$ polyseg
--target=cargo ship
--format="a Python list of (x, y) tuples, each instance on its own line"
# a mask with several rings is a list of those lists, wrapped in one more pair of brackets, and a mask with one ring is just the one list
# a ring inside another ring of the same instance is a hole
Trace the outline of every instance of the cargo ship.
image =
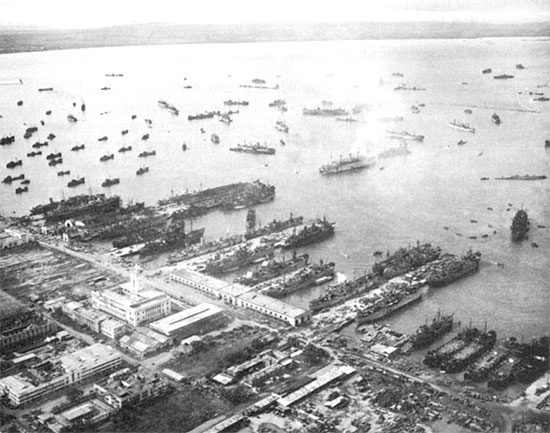
[(13, 176), (9, 175), (2, 180), (2, 183), (9, 184), (10, 184), (14, 181), (21, 180), (25, 178), (25, 175), (23, 174), (19, 174), (21, 175)]
[(73, 123), (77, 122), (78, 119), (74, 116), (72, 115), (68, 115), (67, 117), (68, 121)]
[(63, 163), (63, 159), (61, 158), (57, 158), (59, 159), (51, 159), (48, 163), (49, 166), (55, 166)]
[(511, 236), (513, 241), (520, 241), (526, 238), (527, 233), (529, 230), (529, 226), (530, 224), (527, 213), (524, 209), (519, 209), (513, 219), (511, 227)]
[(455, 354), (460, 353), (460, 359), (464, 359), (464, 355), (467, 355), (471, 349), (461, 352), (464, 348), (468, 347), (470, 343), (482, 342), (487, 345), (487, 349), (491, 347), (495, 343), (496, 335), (492, 330), (490, 334), (482, 332), (476, 328), (467, 328), (452, 339), (435, 349), (428, 352), (423, 360), (424, 364), (430, 367), (445, 370), (445, 368), (451, 361)]
[(56, 152), (58, 153), (51, 153), (46, 156), (47, 161), (48, 160), (60, 158), (62, 157), (62, 153), (60, 152)]
[(400, 156), (405, 156), (411, 153), (409, 149), (408, 148), (406, 141), (402, 142), (400, 146), (387, 149), (379, 153), (378, 156), (379, 159), (383, 159), (395, 157)]
[(6, 164), (6, 168), (11, 169), (12, 169), (18, 166), (22, 166), (22, 160), (18, 159), (14, 159), (16, 160), (11, 161)]
[(319, 168), (319, 172), (323, 175), (327, 175), (336, 174), (353, 170), (357, 170), (361, 169), (368, 168), (374, 165), (374, 158), (367, 159), (366, 156), (360, 155), (359, 154), (353, 155), (349, 154), (348, 157), (344, 157), (340, 156), (340, 159), (336, 160), (324, 165)]
[(109, 187), (120, 183), (120, 179), (118, 178), (111, 178), (113, 179), (108, 178), (102, 183), (102, 187)]
[(491, 68), (487, 68), (482, 70), (482, 74), (487, 74), (492, 73), (492, 69)]
[(32, 146), (32, 147), (37, 149), (41, 147), (45, 147), (49, 145), (49, 143), (45, 141), (46, 142), (35, 142)]
[(71, 151), (76, 151), (83, 150), (85, 147), (85, 145), (83, 144), (79, 145), (76, 145), (71, 148)]
[(273, 245), (260, 245), (253, 248), (250, 245), (246, 244), (224, 255), (217, 254), (211, 259), (202, 265), (197, 266), (197, 270), (211, 275), (221, 274), (231, 272), (254, 263), (259, 263), (273, 256), (275, 248)]
[(185, 223), (182, 221), (175, 224), (172, 223), (163, 233), (161, 237), (146, 243), (140, 251), (140, 257), (164, 253), (180, 247), (186, 247), (200, 242), (204, 234), (205, 228), (196, 229), (186, 233), (185, 230)]
[(430, 243), (420, 244), (418, 241), (415, 247), (404, 248), (402, 247), (390, 256), (389, 253), (386, 259), (376, 263), (372, 267), (373, 273), (388, 279), (404, 274), (439, 258), (441, 253), (440, 247), (433, 247)]
[(500, 125), (501, 124), (501, 120), (499, 116), (495, 113), (493, 113), (491, 117), (491, 119), (496, 125)]
[(249, 104), (249, 102), (248, 101), (240, 100), (226, 100), (225, 102), (224, 100), (224, 105), (231, 106), (237, 105), (240, 106), (248, 106)]
[(202, 242), (202, 243), (193, 245), (182, 250), (169, 255), (166, 263), (171, 264), (218, 251), (234, 246), (244, 241), (241, 235), (235, 235), (233, 236), (212, 241)]
[(188, 119), (189, 121), (196, 120), (207, 119), (212, 118), (217, 114), (214, 112), (206, 112), (208, 113), (204, 113), (193, 115), (188, 115)]
[(271, 284), (266, 287), (261, 289), (262, 293), (268, 296), (276, 298), (280, 298), (310, 287), (326, 283), (334, 278), (334, 270), (335, 264), (332, 262), (324, 264), (322, 262), (317, 265), (311, 265), (297, 272), (292, 277)]
[(454, 120), (448, 124), (451, 127), (460, 130), (472, 133), (475, 133), (475, 128), (471, 127), (467, 124)]
[(277, 220), (275, 219), (266, 225), (262, 227), (255, 228), (254, 226), (247, 231), (244, 236), (247, 240), (266, 235), (282, 231), (289, 228), (295, 227), (303, 223), (303, 216), (294, 217), (291, 213), (289, 218), (285, 220)]
[(445, 360), (441, 365), (441, 369), (444, 370), (448, 373), (456, 373), (463, 370), (495, 345), (496, 339), (496, 333), (492, 331), (481, 333), (470, 341), (467, 345), (463, 347), (451, 355), (449, 359)]
[(229, 148), (230, 151), (246, 153), (272, 155), (276, 153), (276, 148), (270, 147), (264, 145), (260, 145), (260, 142), (255, 144), (237, 144), (237, 146)]
[(207, 209), (222, 208), (227, 210), (246, 207), (268, 202), (274, 199), (275, 193), (275, 187), (258, 181), (243, 183), (235, 183), (207, 189), (196, 192), (187, 193), (171, 197), (157, 202), (162, 206), (170, 204), (189, 205), (193, 204), (197, 206), (206, 207)]
[(277, 99), (268, 104), (269, 107), (281, 107), (286, 105), (286, 101), (281, 99)]
[(7, 145), (13, 143), (15, 140), (15, 136), (11, 135), (13, 136), (5, 136), (1, 138), (0, 139), (0, 145)]
[(296, 231), (285, 240), (283, 245), (283, 249), (289, 249), (301, 247), (324, 240), (334, 235), (334, 231), (335, 223), (331, 223), (326, 220), (326, 218), (318, 219), (309, 225), (306, 225), (303, 229), (296, 233)]
[(154, 156), (156, 155), (156, 151), (154, 150), (152, 151), (144, 151), (139, 154), (138, 157), (145, 157)]
[(25, 193), (23, 192), (28, 192), (28, 187), (26, 186), (24, 187), (17, 187), (15, 191), (15, 193), (19, 195), (20, 194)]
[(464, 380), (468, 381), (477, 382), (486, 380), (491, 372), (506, 358), (510, 355), (510, 350), (504, 346), (499, 345), (494, 347), (486, 353), (480, 358), (464, 372)]
[(341, 303), (353, 297), (378, 287), (380, 280), (370, 273), (369, 274), (365, 274), (353, 280), (347, 280), (340, 283), (329, 286), (322, 295), (310, 301), (308, 309), (314, 313), (324, 309)]
[(399, 131), (387, 130), (386, 134), (388, 138), (392, 138), (410, 140), (421, 142), (426, 138), (422, 135), (418, 135), (410, 133), (406, 131)]
[(526, 181), (543, 180), (547, 178), (547, 176), (545, 175), (514, 175), (512, 176), (495, 178), (495, 180), (519, 180)]
[(453, 315), (441, 315), (439, 311), (437, 315), (432, 321), (430, 325), (426, 324), (420, 326), (415, 333), (411, 336), (410, 341), (413, 349), (420, 349), (428, 346), (441, 337), (452, 330), (453, 326)]
[(31, 215), (36, 215), (43, 214), (45, 219), (50, 222), (60, 221), (90, 214), (101, 214), (111, 212), (119, 209), (121, 204), (121, 200), (119, 196), (107, 197), (103, 194), (98, 194), (94, 195), (82, 195), (74, 196), (64, 200), (58, 201), (51, 200), (48, 204), (36, 206), (30, 210)]
[(265, 281), (275, 278), (284, 274), (289, 273), (307, 265), (310, 256), (306, 253), (299, 255), (298, 256), (295, 251), (289, 260), (282, 259), (280, 260), (275, 259), (262, 263), (259, 268), (241, 277), (237, 278), (234, 282), (248, 286), (254, 286)]
[(479, 268), (479, 264), (481, 256), (480, 252), (474, 253), (470, 250), (467, 254), (460, 258), (450, 254), (445, 255), (442, 258), (427, 265), (427, 269), (424, 275), (426, 283), (431, 287), (441, 287), (449, 284), (463, 277), (476, 272)]
[(72, 180), (68, 182), (67, 186), (71, 188), (72, 188), (85, 183), (85, 179), (86, 178), (82, 177), (77, 179), (72, 179)]
[(495, 74), (494, 79), (511, 79), (515, 77), (513, 75), (503, 74), (499, 74), (501, 75), (496, 75)]
[(114, 154), (108, 154), (101, 156), (100, 159), (101, 162), (105, 162), (109, 160), (114, 160)]
[(318, 116), (348, 116), (349, 112), (341, 108), (319, 108), (311, 109), (303, 108), (303, 115)]
[(42, 155), (42, 151), (33, 151), (29, 153), (27, 153), (27, 157), (32, 157), (40, 155)]
[(120, 153), (124, 153), (132, 150), (132, 146), (128, 146), (124, 147), (124, 146), (118, 149), (119, 154)]

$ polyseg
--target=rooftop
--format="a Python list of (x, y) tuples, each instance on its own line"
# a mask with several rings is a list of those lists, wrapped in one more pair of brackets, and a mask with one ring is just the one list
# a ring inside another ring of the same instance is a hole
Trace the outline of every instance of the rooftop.
[(219, 279), (188, 269), (179, 268), (181, 269), (174, 270), (171, 274), (190, 280), (199, 284), (205, 285), (214, 290), (220, 291), (229, 285), (229, 283)]
[(194, 307), (171, 315), (150, 324), (151, 327), (163, 333), (168, 335), (180, 329), (199, 321), (217, 314), (223, 311), (221, 308), (207, 303), (203, 303)]
[(108, 346), (100, 343), (97, 343), (64, 356), (60, 358), (61, 365), (68, 371), (90, 366), (104, 361), (109, 358), (119, 358), (120, 356), (115, 350)]
[(274, 313), (283, 315), (287, 317), (294, 318), (299, 317), (306, 313), (306, 311), (300, 308), (296, 307), (274, 298), (259, 293), (249, 292), (242, 294), (239, 298), (244, 301), (252, 303), (259, 307), (267, 309), (274, 312)]

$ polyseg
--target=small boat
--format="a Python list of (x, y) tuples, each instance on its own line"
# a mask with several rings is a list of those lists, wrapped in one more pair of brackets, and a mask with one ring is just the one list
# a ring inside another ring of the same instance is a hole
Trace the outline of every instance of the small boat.
[(537, 243), (533, 242), (531, 243), (531, 247), (536, 248), (538, 248), (539, 247)]
[(115, 185), (120, 183), (120, 179), (118, 178), (115, 178), (111, 179), (107, 179), (102, 183), (102, 187), (109, 187), (113, 185)]
[(485, 234), (480, 237), (484, 238), (488, 238), (488, 236), (489, 235)]
[(182, 146), (182, 150), (185, 151), (188, 149), (186, 143), (183, 143)]
[(72, 151), (77, 151), (81, 150), (85, 148), (85, 145), (83, 144), (79, 145), (77, 145), (72, 147), (71, 150)]
[(123, 147), (119, 148), (118, 152), (120, 153), (124, 153), (132, 150), (132, 146), (125, 146), (127, 147)]
[(149, 172), (149, 167), (142, 167), (144, 168), (140, 168), (136, 171), (136, 175), (141, 175), (145, 173)]
[(110, 87), (103, 87), (99, 90), (105, 91), (110, 90)]
[(57, 158), (59, 159), (51, 159), (48, 164), (50, 166), (55, 166), (63, 163), (63, 159), (61, 158)]
[(494, 79), (511, 79), (515, 77), (513, 75), (501, 74), (500, 75), (496, 75), (495, 74)]
[(218, 135), (216, 134), (212, 134), (211, 136), (211, 140), (214, 144), (218, 144), (220, 143), (220, 139)]
[(28, 192), (28, 187), (26, 186), (24, 187), (20, 187), (16, 188), (15, 193), (17, 194), (21, 194), (25, 192)]
[(200, 128), (201, 135), (202, 134), (206, 133), (205, 132), (204, 128)]
[(488, 74), (492, 73), (492, 69), (491, 68), (487, 68), (483, 70), (482, 73), (483, 74)]
[(22, 106), (23, 105), (23, 101), (21, 100), (20, 99), (17, 103), (17, 106)]
[(47, 115), (51, 115), (52, 111), (50, 110), (48, 110), (44, 113)]
[(137, 115), (133, 114), (135, 115), (131, 115), (131, 119), (133, 120), (137, 118)]
[(107, 141), (108, 139), (108, 137), (106, 136), (102, 136), (104, 137), (101, 137), (97, 140), (100, 141)]
[(26, 185), (30, 184), (30, 179), (25, 179), (22, 181), (21, 182), (22, 185)]
[(85, 179), (86, 178), (82, 177), (77, 179), (73, 179), (66, 185), (71, 188), (72, 188), (85, 183)]
[(68, 121), (72, 123), (74, 123), (78, 121), (78, 119), (74, 116), (70, 114), (70, 115), (67, 116)]
[(48, 140), (52, 140), (55, 139), (56, 136), (54, 135), (56, 134), (50, 133), (47, 137)]
[(81, 110), (83, 113), (86, 109), (86, 107), (84, 103), (82, 104), (81, 105)]
[(495, 113), (493, 113), (491, 117), (492, 121), (497, 125), (499, 125), (501, 124), (501, 120), (499, 116)]
[(491, 207), (487, 207), (487, 211), (488, 210), (492, 211), (494, 209)]
[(471, 219), (470, 222), (473, 223), (478, 223), (478, 221), (474, 219)]
[(101, 156), (100, 159), (101, 162), (105, 162), (109, 160), (114, 160), (114, 154), (108, 154)]
[(471, 133), (475, 133), (475, 128), (471, 127), (467, 124), (459, 122), (455, 120), (454, 119), (451, 123), (450, 121), (448, 125), (456, 129), (463, 130), (461, 131), (466, 131)]
[(521, 64), (516, 64), (515, 67), (516, 69), (521, 70), (525, 69), (525, 67)]
[(144, 140), (144, 141), (149, 139), (149, 134), (144, 134), (141, 139)]
[(39, 155), (43, 154), (42, 153), (42, 151), (33, 151), (29, 153), (27, 153), (27, 157), (33, 157)]
[(156, 155), (156, 151), (154, 150), (152, 151), (144, 151), (139, 154), (138, 157), (147, 157)]
[(457, 145), (463, 145), (467, 143), (467, 141), (465, 140), (461, 140), (457, 142)]
[(122, 130), (121, 133), (121, 135), (126, 135), (128, 133), (128, 129), (124, 130)]
[(12, 169), (18, 166), (22, 166), (22, 160), (14, 159), (16, 160), (11, 161), (6, 164), (6, 168), (11, 169)]
[(482, 177), (481, 180), (484, 181), (491, 179), (487, 177)]
[(45, 88), (39, 88), (38, 91), (41, 92), (49, 91), (53, 91), (53, 88), (52, 87), (49, 87)]
[(65, 170), (67, 171), (61, 171), (57, 172), (57, 176), (59, 177), (63, 176), (68, 175), (70, 174), (70, 170)]

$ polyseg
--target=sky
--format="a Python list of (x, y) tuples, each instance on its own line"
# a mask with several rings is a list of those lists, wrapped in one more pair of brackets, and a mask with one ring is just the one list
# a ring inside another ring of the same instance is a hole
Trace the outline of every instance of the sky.
[(472, 21), (496, 23), (518, 23), (550, 21), (550, 0), (269, 0), (74, 0), (0, 0), (0, 28), (13, 27), (86, 28), (128, 24), (150, 23), (205, 24), (257, 23), (270, 22), (275, 23), (377, 21), (385, 22), (394, 21)]

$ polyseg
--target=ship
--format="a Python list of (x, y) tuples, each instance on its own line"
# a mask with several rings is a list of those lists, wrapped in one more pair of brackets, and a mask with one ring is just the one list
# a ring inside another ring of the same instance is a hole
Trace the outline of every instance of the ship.
[(20, 187), (16, 188), (15, 193), (19, 195), (20, 194), (25, 193), (23, 192), (28, 192), (28, 187), (26, 186), (24, 187)]
[(287, 124), (285, 122), (278, 120), (280, 121), (276, 121), (275, 127), (277, 130), (282, 132), (287, 133), (289, 132), (289, 128)]
[(366, 273), (355, 279), (348, 280), (332, 285), (325, 289), (324, 293), (318, 297), (311, 300), (309, 304), (310, 311), (317, 312), (329, 307), (339, 304), (353, 297), (370, 290), (378, 286), (377, 278), (372, 274)]
[(351, 123), (356, 122), (358, 122), (358, 120), (350, 116), (346, 117), (340, 117), (336, 118), (336, 121), (347, 122)]
[(447, 125), (451, 126), (453, 128), (472, 133), (475, 133), (475, 128), (471, 127), (467, 124), (459, 122), (455, 120), (454, 120)]
[(527, 213), (524, 209), (519, 209), (513, 219), (511, 227), (511, 236), (513, 241), (520, 241), (526, 238), (527, 233), (529, 230), (529, 226), (530, 224)]
[(262, 236), (267, 235), (285, 230), (303, 224), (303, 216), (294, 217), (291, 213), (289, 218), (285, 220), (277, 220), (275, 219), (266, 225), (262, 227), (257, 228), (253, 227), (247, 230), (244, 236), (247, 240)]
[(533, 101), (544, 102), (546, 102), (550, 100), (550, 98), (544, 96), (540, 96), (536, 98), (533, 98)]
[(423, 141), (425, 137), (423, 135), (413, 134), (406, 131), (400, 131), (388, 130), (387, 129), (386, 134), (388, 138), (392, 138), (410, 140), (421, 142)]
[(132, 150), (132, 146), (128, 146), (124, 147), (124, 146), (120, 148), (119, 148), (118, 152), (120, 153), (124, 153)]
[(107, 179), (102, 183), (102, 187), (109, 187), (113, 185), (115, 185), (120, 183), (120, 179), (118, 178), (115, 178), (111, 179)]
[(211, 136), (211, 141), (215, 144), (219, 144), (220, 140), (219, 136), (218, 135), (213, 133)]
[(326, 239), (334, 235), (334, 231), (335, 223), (328, 222), (326, 218), (318, 219), (314, 222), (305, 226), (298, 232), (294, 231), (284, 242), (283, 249), (291, 249), (306, 246)]
[(53, 88), (51, 87), (48, 87), (44, 88), (39, 88), (38, 91), (41, 92), (49, 91), (53, 91)]
[(148, 133), (147, 133), (143, 135), (141, 139), (141, 140), (145, 141), (149, 139), (149, 137), (150, 137)]
[(441, 315), (439, 311), (437, 315), (429, 325), (425, 324), (420, 326), (415, 333), (411, 336), (410, 341), (413, 349), (420, 349), (428, 346), (441, 337), (452, 330), (453, 326), (453, 315)]
[(320, 262), (320, 264), (308, 266), (292, 275), (290, 278), (281, 280), (268, 285), (268, 286), (261, 289), (261, 293), (274, 298), (280, 298), (310, 287), (326, 283), (334, 278), (334, 269), (335, 265), (333, 262), (327, 263)]
[(46, 157), (47, 160), (56, 159), (63, 157), (61, 152), (53, 153), (53, 152), (49, 154)]
[(213, 241), (202, 242), (202, 243), (190, 246), (181, 251), (170, 254), (167, 260), (168, 265), (184, 260), (223, 250), (241, 243), (243, 239), (241, 235), (234, 235), (234, 236), (223, 238)]
[(23, 185), (27, 185), (30, 184), (30, 180), (29, 179), (25, 179), (21, 181), (22, 186)]
[(230, 125), (231, 124), (233, 120), (231, 119), (230, 115), (226, 114), (222, 114), (219, 120), (219, 121), (228, 125)]
[(74, 196), (64, 200), (58, 201), (51, 201), (46, 205), (40, 205), (31, 209), (31, 215), (39, 214), (43, 214), (45, 219), (50, 222), (63, 221), (67, 219), (90, 215), (98, 215), (118, 210), (121, 204), (121, 200), (119, 196), (107, 197), (103, 194), (98, 194), (94, 195), (84, 195)]
[(206, 112), (208, 113), (204, 113), (193, 115), (188, 115), (188, 119), (189, 121), (193, 120), (197, 120), (213, 118), (216, 114), (215, 112)]
[(183, 209), (173, 212), (170, 216), (170, 218), (175, 219), (186, 219), (195, 218), (204, 215), (208, 212), (208, 208), (201, 206), (197, 206), (192, 204), (187, 207)]
[(22, 166), (22, 160), (16, 159), (12, 161), (11, 161), (6, 164), (6, 168), (11, 169), (13, 169), (18, 166)]
[(156, 155), (156, 151), (154, 150), (152, 151), (144, 151), (139, 154), (138, 157), (147, 157)]
[(428, 264), (424, 273), (424, 277), (427, 284), (432, 288), (445, 286), (461, 278), (476, 272), (479, 268), (479, 264), (481, 256), (481, 252), (475, 252), (469, 251), (467, 254), (460, 258), (450, 254), (445, 255), (440, 259)]
[(60, 177), (67, 175), (71, 174), (70, 173), (70, 170), (64, 170), (66, 171), (61, 171), (57, 172), (57, 176)]
[(367, 323), (372, 323), (388, 316), (414, 303), (419, 302), (422, 298), (422, 289), (423, 285), (419, 283), (412, 284), (404, 283), (387, 283), (380, 296), (361, 301), (368, 303), (366, 307), (358, 311), (356, 318), (356, 322), (358, 326)]
[(256, 79), (252, 79), (252, 83), (257, 84), (265, 84), (266, 82), (265, 80), (258, 78), (254, 78)]
[(102, 141), (101, 142), (109, 140), (108, 139), (108, 138), (107, 136), (103, 136), (99, 138), (98, 137), (98, 141)]
[(289, 260), (282, 259), (280, 260), (275, 259), (264, 262), (259, 268), (246, 274), (234, 280), (234, 282), (240, 284), (248, 286), (254, 286), (265, 281), (270, 280), (293, 271), (299, 268), (304, 267), (308, 264), (309, 256), (306, 252), (298, 256), (295, 251)]
[(142, 257), (150, 255), (164, 253), (180, 247), (187, 247), (200, 242), (204, 234), (205, 228), (196, 229), (186, 233), (185, 230), (185, 223), (181, 221), (176, 224), (172, 223), (160, 238), (147, 242), (140, 251), (140, 256)]
[(15, 136), (11, 135), (13, 136), (5, 136), (1, 138), (0, 139), (0, 145), (7, 145), (13, 143), (15, 140)]
[(488, 74), (492, 73), (492, 69), (491, 68), (487, 68), (482, 70), (482, 74)]
[(240, 100), (226, 100), (225, 102), (224, 100), (224, 105), (230, 106), (237, 105), (244, 106), (248, 106), (249, 104), (249, 102), (248, 101)]
[(200, 271), (211, 275), (215, 275), (227, 273), (255, 263), (259, 263), (273, 256), (273, 254), (275, 247), (269, 244), (252, 247), (246, 244), (224, 255), (217, 254), (205, 263), (196, 269)]
[(272, 147), (269, 147), (265, 145), (261, 145), (259, 142), (255, 144), (237, 144), (237, 146), (229, 148), (230, 151), (237, 152), (256, 154), (272, 155), (276, 153), (276, 149)]
[(57, 158), (59, 159), (51, 159), (48, 164), (50, 166), (55, 166), (63, 163), (63, 159), (61, 158)]
[(442, 250), (438, 247), (433, 247), (430, 243), (420, 244), (418, 241), (416, 247), (400, 248), (392, 255), (388, 254), (387, 258), (374, 264), (372, 268), (373, 273), (386, 279), (390, 279), (403, 274), (420, 267), (439, 258)]
[(514, 175), (512, 176), (495, 178), (495, 180), (521, 180), (526, 181), (543, 180), (547, 178), (547, 176), (545, 175)]
[(85, 145), (83, 144), (79, 145), (76, 145), (71, 148), (71, 151), (76, 151), (83, 150), (85, 147)]
[(77, 179), (73, 179), (69, 182), (68, 182), (67, 186), (72, 188), (85, 183), (85, 178), (83, 177)]
[(499, 116), (495, 113), (493, 113), (491, 117), (491, 119), (496, 125), (500, 125), (501, 124), (501, 120)]
[(9, 175), (2, 180), (2, 183), (6, 184), (10, 184), (14, 181), (21, 180), (25, 178), (25, 175), (23, 174), (19, 174), (21, 175), (13, 176)]
[(286, 101), (281, 99), (277, 99), (267, 105), (270, 107), (282, 107), (286, 105)]
[(346, 157), (339, 156), (341, 157), (337, 160), (331, 161), (331, 162), (320, 167), (319, 172), (323, 175), (327, 175), (336, 174), (353, 170), (357, 170), (361, 169), (368, 168), (374, 165), (374, 160), (371, 158), (367, 159), (367, 157), (358, 153), (355, 155), (350, 154)]
[(379, 153), (378, 156), (379, 159), (383, 159), (390, 158), (398, 156), (405, 156), (411, 153), (409, 149), (408, 148), (406, 141), (403, 141), (400, 146), (387, 149)]
[(143, 167), (139, 168), (136, 172), (136, 175), (141, 175), (145, 173), (149, 172), (149, 167)]
[(67, 117), (68, 121), (74, 123), (78, 121), (78, 120), (75, 116), (71, 115), (68, 115)]
[(47, 137), (48, 140), (52, 140), (56, 138), (56, 135), (52, 133), (50, 133)]
[(108, 154), (101, 156), (100, 159), (101, 162), (105, 162), (109, 160), (114, 160), (114, 154)]
[(34, 148), (39, 149), (41, 147), (45, 147), (49, 145), (49, 143), (45, 141), (46, 142), (36, 142), (31, 146)]
[(130, 130), (126, 129), (121, 131), (121, 135), (125, 135), (128, 134), (129, 131)]
[(486, 380), (491, 372), (503, 361), (509, 356), (510, 350), (503, 345), (497, 345), (487, 352), (473, 364), (464, 372), (464, 380), (468, 381), (477, 382)]
[(492, 347), (496, 341), (496, 333), (493, 331), (483, 332), (476, 328), (467, 328), (451, 340), (447, 342), (435, 349), (428, 352), (423, 360), (424, 364), (432, 368), (436, 368), (451, 373), (457, 372), (465, 368)]
[(349, 112), (341, 108), (319, 108), (311, 109), (303, 108), (303, 115), (318, 116), (348, 116)]
[(40, 155), (42, 155), (42, 151), (33, 151), (29, 153), (27, 153), (27, 157), (32, 157)]
[(521, 64), (516, 64), (515, 67), (516, 69), (521, 70), (525, 69), (525, 67)]
[(515, 77), (513, 75), (501, 74), (500, 75), (496, 75), (495, 74), (494, 79), (511, 79)]

